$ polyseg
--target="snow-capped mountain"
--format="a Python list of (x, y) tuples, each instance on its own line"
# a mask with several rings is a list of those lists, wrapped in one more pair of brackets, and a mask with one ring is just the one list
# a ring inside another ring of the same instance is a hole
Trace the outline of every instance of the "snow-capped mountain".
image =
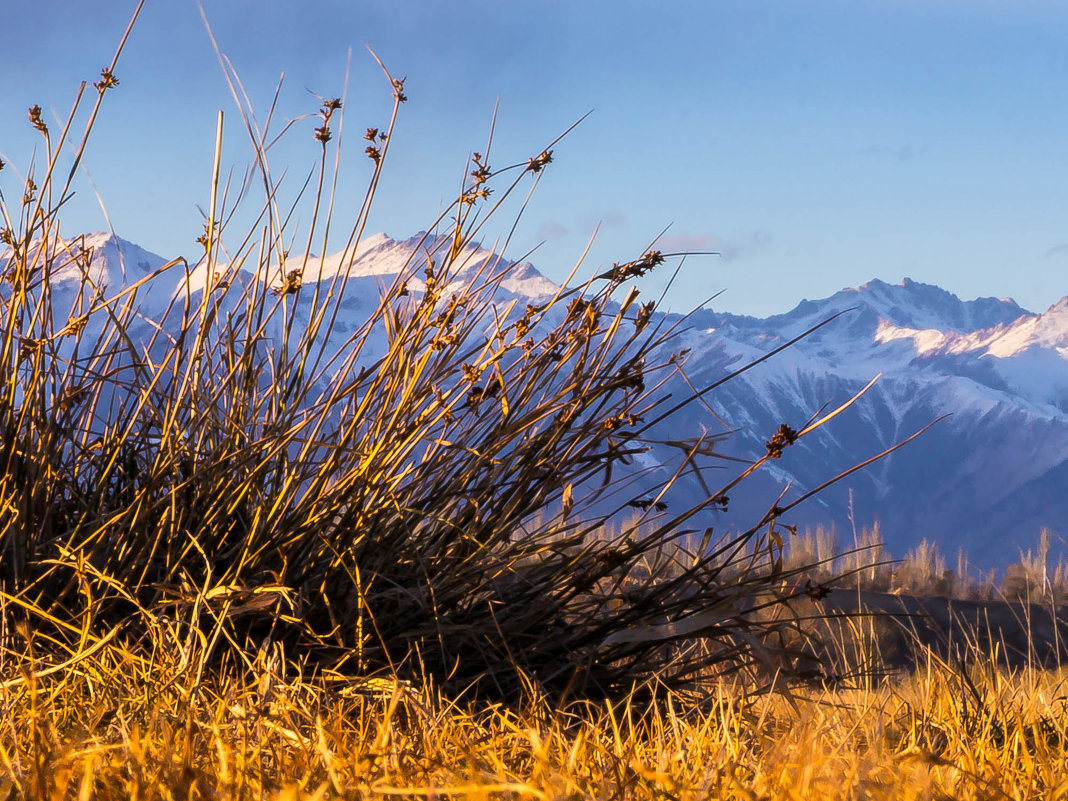
[(935, 541), (951, 557), (961, 547), (975, 563), (1000, 567), (1033, 545), (1042, 526), (1064, 534), (1068, 502), (1068, 299), (1039, 314), (1028, 313), (1010, 299), (985, 298), (964, 302), (940, 288), (907, 280), (895, 286), (877, 280), (819, 301), (803, 301), (793, 311), (762, 320), (708, 312), (697, 315), (689, 339), (695, 350), (687, 365), (694, 383), (704, 383), (775, 347), (837, 313), (845, 313), (779, 355), (723, 386), (709, 402), (737, 431), (732, 441), (738, 452), (755, 456), (781, 421), (799, 428), (822, 404), (846, 401), (878, 373), (880, 381), (853, 407), (799, 443), (776, 463), (772, 483), (794, 482), (794, 492), (803, 491), (898, 442), (940, 416), (949, 416), (900, 450), (828, 489), (796, 510), (793, 522), (807, 525), (833, 520), (848, 545), (850, 529), (879, 521), (892, 553), (900, 555), (923, 538)]
[[(59, 244), (60, 255), (56, 262), (60, 267), (51, 277), (53, 284), (64, 284), (79, 283), (83, 271), (87, 266), (90, 282), (104, 293), (117, 291), (122, 287), (132, 285), (163, 265), (166, 259), (108, 233), (98, 232), (64, 241)], [(85, 264), (79, 257), (84, 253), (89, 257)]]
[[(882, 376), (856, 404), (790, 448), (764, 471), (731, 491), (728, 511), (715, 513), (711, 522), (719, 531), (748, 528), (790, 486), (780, 505), (898, 442), (942, 415), (950, 415), (904, 448), (833, 485), (790, 512), (781, 522), (801, 527), (833, 524), (847, 547), (854, 524), (858, 530), (878, 520), (891, 553), (899, 556), (926, 537), (951, 557), (962, 547), (974, 564), (1001, 568), (1034, 544), (1042, 527), (1068, 535), (1068, 297), (1041, 314), (1028, 312), (1009, 299), (962, 300), (940, 288), (907, 279), (897, 286), (876, 280), (821, 300), (804, 300), (790, 312), (762, 319), (703, 309), (687, 319), (674, 349), (690, 349), (681, 367), (695, 387), (707, 386), (838, 313), (836, 318), (787, 349), (705, 395), (709, 408), (696, 403), (656, 427), (654, 434), (663, 440), (681, 440), (728, 427), (734, 432), (718, 450), (750, 459), (765, 453), (765, 444), (782, 422), (798, 430), (822, 408), (848, 400), (878, 374)], [(435, 255), (448, 241), (420, 234), (400, 242), (381, 234), (365, 238), (355, 250), (299, 264), (305, 284), (348, 276), (339, 332), (356, 331), (377, 299), (375, 288), (388, 284), (412, 259)], [(165, 260), (115, 237), (97, 234), (85, 237), (82, 247), (93, 248), (94, 281), (108, 286), (133, 283)], [(462, 281), (497, 263), (508, 270), (499, 290), (505, 300), (543, 300), (558, 288), (529, 264), (513, 264), (476, 245), (463, 252)], [(148, 308), (159, 308), (182, 293), (192, 298), (204, 287), (204, 276), (179, 269), (148, 291)], [(694, 476), (684, 476), (665, 498), (675, 508), (683, 508), (706, 491)], [(641, 463), (653, 476), (677, 464), (678, 452), (666, 448), (648, 453)], [(729, 462), (705, 483), (725, 483), (739, 468)], [(258, 277), (272, 286), (283, 280), (281, 274)], [(413, 278), (409, 288), (420, 292), (422, 284)]]
[[(30, 269), (31, 281), (46, 280), (53, 286), (50, 309), (55, 330), (62, 329), (66, 323), (86, 314), (103, 300), (117, 297), (124, 289), (143, 284), (138, 306), (143, 317), (159, 318), (166, 309), (169, 298), (162, 286), (169, 281), (172, 287), (176, 278), (169, 276), (163, 278), (153, 275), (167, 263), (165, 259), (134, 244), (107, 233), (98, 232), (65, 239), (50, 238), (43, 249), (40, 239), (33, 242), (27, 258)], [(0, 246), (0, 273), (8, 271), (12, 250), (9, 246)], [(97, 336), (93, 329), (104, 323), (104, 314), (89, 317), (87, 336)], [(0, 293), (5, 292), (6, 286), (0, 283)], [(69, 348), (71, 343), (67, 342), (59, 349)], [(49, 270), (47, 276), (43, 269), (46, 264)]]
[[(295, 269), (300, 270), (303, 283), (319, 282), (330, 283), (341, 277), (357, 282), (368, 278), (384, 287), (401, 272), (408, 272), (409, 263), (424, 264), (428, 256), (440, 263), (451, 243), (448, 237), (420, 232), (405, 240), (394, 240), (382, 233), (364, 237), (355, 248), (346, 249), (324, 257), (290, 258), (283, 269), (274, 266), (271, 272), (258, 276), (267, 283), (276, 286), (282, 282), (282, 272)], [(456, 290), (478, 275), (498, 271), (499, 267), (509, 267), (506, 275), (499, 289), (513, 297), (537, 299), (552, 295), (559, 287), (543, 276), (530, 263), (514, 264), (477, 244), (470, 244), (463, 249), (456, 260), (462, 267), (453, 278), (453, 286), (443, 287), (445, 293)], [(204, 269), (194, 270), (176, 291), (198, 292), (204, 285)], [(416, 272), (415, 277), (408, 281), (408, 288), (419, 293), (426, 288), (420, 273)]]
[[(429, 235), (425, 232), (420, 232), (406, 240), (393, 240), (383, 233), (373, 235), (362, 240), (351, 256), (344, 251), (322, 259), (311, 259), (304, 269), (304, 276), (311, 278), (321, 276), (321, 281), (347, 269), (351, 277), (373, 276), (391, 278), (404, 270), (413, 257), (431, 256), (441, 260), (441, 253), (451, 245), (448, 237)], [(501, 289), (515, 296), (533, 299), (543, 298), (557, 292), (558, 286), (543, 276), (530, 263), (516, 264), (505, 261), (480, 245), (468, 245), (460, 254), (458, 261), (463, 267), (453, 279), (457, 286), (465, 284), (481, 270), (495, 269), (497, 262), (508, 265), (508, 272), (501, 284)], [(422, 291), (426, 284), (417, 277), (410, 284), (411, 290)]]

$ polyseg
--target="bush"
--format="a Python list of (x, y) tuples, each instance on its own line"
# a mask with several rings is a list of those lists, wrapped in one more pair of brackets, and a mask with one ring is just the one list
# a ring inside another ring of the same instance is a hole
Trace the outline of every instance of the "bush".
[[(552, 160), (552, 143), (531, 158), (497, 171), (475, 153), (468, 183), (396, 280), (383, 289), (360, 328), (346, 335), (338, 324), (355, 257), (405, 95), (403, 83), (386, 74), (396, 104), (388, 125), (367, 135), (372, 176), (361, 209), (348, 226), (341, 271), (326, 277), (312, 243), (329, 252), (334, 190), (327, 164), (343, 109), (341, 100), (324, 100), (308, 138), (318, 152), (313, 194), (282, 204), (288, 186), (268, 167), (267, 146), (275, 132), (256, 128), (242, 108), (264, 191), (256, 228), (230, 235), (232, 209), (218, 183), (218, 154), (200, 260), (191, 267), (179, 258), (129, 288), (102, 292), (86, 243), (60, 237), (59, 214), (71, 187), (54, 167), (66, 155), (39, 116), (30, 115), (45, 144), (50, 169), (13, 209), (4, 205), (0, 347), (0, 572), (6, 617), (71, 661), (111, 640), (125, 642), (130, 654), (175, 647), (199, 656), (181, 661), (180, 672), (253, 657), (278, 642), (317, 670), (426, 672), (448, 686), (508, 698), (536, 689), (553, 694), (619, 694), (646, 680), (684, 689), (705, 675), (759, 663), (765, 671), (790, 671), (792, 651), (768, 637), (797, 623), (760, 613), (783, 599), (779, 507), (726, 541), (686, 526), (703, 510), (726, 506), (728, 490), (820, 422), (797, 432), (784, 425), (769, 441), (767, 454), (692, 508), (666, 513), (659, 505), (671, 478), (635, 498), (631, 460), (651, 445), (656, 422), (696, 402), (706, 387), (669, 407), (662, 386), (678, 368), (673, 328), (627, 285), (665, 260), (655, 249), (523, 310), (497, 301), (505, 263), (473, 246), (504, 199), (539, 177)], [(178, 272), (189, 289), (151, 320), (139, 311), (145, 288)], [(711, 455), (710, 436), (683, 443), (678, 471)], [(637, 506), (644, 511), (609, 542), (597, 535)], [(100, 81), (86, 136), (114, 79), (114, 62)]]

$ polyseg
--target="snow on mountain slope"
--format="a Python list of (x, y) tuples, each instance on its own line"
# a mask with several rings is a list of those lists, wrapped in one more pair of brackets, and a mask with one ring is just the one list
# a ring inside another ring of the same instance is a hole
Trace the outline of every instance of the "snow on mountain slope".
[[(354, 250), (343, 250), (323, 258), (310, 257), (305, 265), (301, 260), (291, 259), (286, 269), (301, 269), (305, 281), (328, 281), (339, 275), (346, 275), (350, 278), (371, 277), (389, 280), (414, 265), (421, 268), (429, 257), (440, 263), (451, 243), (449, 237), (420, 232), (405, 240), (394, 240), (381, 233), (364, 238)], [(495, 271), (496, 265), (507, 266), (507, 275), (501, 283), (501, 288), (512, 295), (533, 299), (554, 295), (559, 287), (539, 273), (528, 263), (517, 264), (509, 262), (479, 244), (472, 244), (462, 250), (457, 261), (463, 266), (454, 278), (455, 286), (445, 288), (446, 292), (457, 290), (481, 271)], [(411, 290), (422, 291), (426, 282), (417, 277), (408, 283)], [(268, 276), (268, 281), (278, 282), (277, 269), (275, 275)]]
[[(983, 299), (964, 303), (946, 291), (907, 280), (897, 287), (876, 281), (819, 301), (805, 301), (790, 313), (760, 320), (710, 312), (696, 318), (718, 342), (693, 355), (687, 365), (691, 378), (711, 380), (760, 349), (769, 350), (837, 312), (852, 309), (783, 353), (722, 387), (709, 402), (738, 430), (733, 440), (738, 455), (757, 456), (778, 423), (801, 424), (824, 403), (845, 401), (878, 373), (881, 380), (855, 406), (799, 444), (777, 464), (795, 482), (788, 499), (902, 439), (942, 415), (950, 416), (906, 447), (822, 493), (815, 504), (799, 507), (790, 522), (804, 524), (834, 521), (840, 533), (850, 531), (850, 505), (858, 527), (879, 520), (893, 553), (900, 555), (923, 538), (937, 541), (950, 556), (961, 546), (972, 558), (1001, 567), (1033, 544), (1042, 526), (1067, 534), (1068, 494), (1051, 492), (1059, 477), (1068, 477), (1068, 302), (1062, 301), (1040, 316), (1025, 311), (1010, 300)], [(761, 504), (754, 501), (747, 513), (754, 514)]]
[[(98, 232), (51, 242), (49, 246), (55, 252), (49, 254), (49, 259), (56, 267), (50, 279), (54, 285), (67, 285), (78, 283), (84, 272), (97, 288), (114, 293), (123, 287), (132, 285), (163, 265), (166, 260), (110, 233)], [(0, 246), (0, 265), (11, 257), (11, 247)], [(36, 250), (41, 245), (38, 241), (33, 243), (33, 261), (42, 262), (45, 255)]]
[[(278, 287), (283, 281), (283, 274), (295, 270), (301, 272), (303, 284), (319, 282), (326, 284), (345, 278), (350, 282), (368, 278), (373, 286), (386, 287), (401, 272), (414, 273), (407, 287), (419, 293), (426, 288), (421, 272), (429, 256), (439, 265), (451, 242), (448, 237), (420, 232), (405, 240), (393, 240), (383, 233), (363, 237), (355, 249), (344, 249), (324, 257), (290, 255), (281, 269), (275, 259), (269, 269), (257, 272), (257, 277), (272, 287)], [(453, 278), (453, 283), (443, 289), (446, 293), (456, 291), (482, 272), (496, 272), (498, 263), (508, 271), (499, 287), (514, 298), (543, 299), (556, 293), (559, 287), (541, 274), (529, 263), (515, 264), (504, 259), (478, 244), (471, 244), (460, 253), (458, 261), (463, 267)], [(205, 266), (198, 266), (171, 291), (177, 294), (195, 294), (205, 286)], [(226, 265), (218, 265), (217, 272), (226, 273)]]
[[(68, 242), (72, 252), (91, 251), (90, 273), (97, 284), (114, 292), (124, 286), (129, 286), (162, 266), (166, 260), (159, 256), (112, 234), (99, 232)], [(65, 280), (77, 280), (77, 271), (70, 269), (69, 274), (65, 273), (56, 277)]]
[[(782, 522), (801, 526), (833, 523), (848, 546), (852, 529), (879, 521), (892, 553), (901, 556), (923, 538), (936, 541), (950, 557), (960, 548), (986, 567), (1002, 567), (1033, 545), (1042, 526), (1068, 535), (1068, 356), (1068, 298), (1037, 315), (1007, 299), (962, 300), (941, 288), (907, 280), (895, 286), (878, 280), (819, 300), (806, 300), (787, 313), (762, 319), (703, 309), (690, 317), (675, 347), (691, 349), (682, 366), (694, 386), (708, 385), (836, 314), (841, 315), (798, 343), (704, 396), (712, 410), (696, 403), (657, 426), (655, 433), (662, 440), (681, 440), (728, 427), (734, 432), (720, 450), (742, 458), (755, 458), (781, 422), (799, 428), (825, 405), (845, 402), (880, 372), (882, 378), (856, 404), (787, 451), (765, 471), (732, 491), (728, 511), (711, 515), (708, 522), (720, 531), (749, 527), (787, 486), (784, 503), (898, 442), (944, 414), (948, 417), (900, 450), (832, 486), (792, 511)], [(449, 242), (422, 234), (399, 241), (380, 234), (365, 238), (354, 254), (335, 254), (300, 265), (305, 285), (347, 273), (350, 279), (337, 330), (342, 336), (358, 329), (377, 299), (377, 291), (416, 258), (420, 266)], [(135, 280), (164, 261), (124, 241), (93, 235), (85, 238), (102, 256), (100, 281)], [(529, 265), (503, 262), (502, 300), (542, 300), (559, 288)], [(682, 478), (666, 497), (673, 509), (682, 509), (706, 492), (693, 475)], [(498, 258), (488, 249), (472, 246), (461, 256), (466, 265), (455, 280), (465, 282)], [(662, 446), (645, 455), (641, 463), (655, 476), (677, 463), (678, 452)], [(739, 469), (729, 462), (706, 481), (723, 484)], [(170, 296), (182, 270), (164, 292), (151, 288), (150, 297)], [(193, 275), (185, 288), (195, 295), (204, 282)], [(678, 380), (667, 388), (681, 397), (688, 389)], [(423, 284), (414, 278), (409, 288), (420, 292)], [(258, 276), (274, 285), (280, 276)]]
[[(144, 280), (166, 263), (165, 259), (111, 233), (98, 232), (70, 238), (49, 240), (47, 252), (41, 250), (39, 240), (32, 244), (29, 257), (31, 273), (47, 262), (53, 267), (49, 280), (54, 290), (52, 311), (57, 327), (62, 328), (68, 316), (84, 314), (94, 303), (115, 297), (124, 289)], [(139, 293), (141, 314), (157, 317), (165, 308), (169, 300), (169, 292), (147, 285)], [(12, 252), (10, 247), (0, 247), (0, 273), (7, 271)]]

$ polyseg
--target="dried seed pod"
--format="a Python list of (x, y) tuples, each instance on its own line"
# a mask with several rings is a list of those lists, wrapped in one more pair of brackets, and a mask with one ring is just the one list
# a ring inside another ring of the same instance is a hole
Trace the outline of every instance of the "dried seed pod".
[(779, 427), (775, 434), (766, 444), (767, 457), (772, 458), (780, 458), (785, 448), (795, 443), (798, 437), (798, 433), (786, 424), (782, 423)]
[(101, 71), (101, 79), (93, 84), (96, 89), (102, 94), (106, 91), (119, 85), (119, 80), (115, 77), (110, 68), (105, 67)]
[(38, 131), (47, 136), (48, 132), (47, 124), (44, 122), (41, 116), (41, 107), (36, 104), (34, 106), (30, 107), (28, 113), (30, 122)]

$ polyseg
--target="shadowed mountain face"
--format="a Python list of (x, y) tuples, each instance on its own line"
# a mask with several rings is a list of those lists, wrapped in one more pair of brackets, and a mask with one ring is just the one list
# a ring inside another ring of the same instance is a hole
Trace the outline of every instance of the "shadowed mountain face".
[(939, 288), (907, 280), (894, 287), (878, 280), (820, 301), (804, 301), (790, 313), (761, 320), (705, 311), (695, 316), (688, 370), (699, 385), (840, 312), (844, 313), (788, 350), (714, 392), (710, 405), (738, 430), (731, 443), (738, 454), (757, 455), (779, 422), (798, 428), (825, 403), (843, 403), (881, 373), (876, 385), (850, 409), (788, 451), (776, 465), (778, 483), (794, 482), (785, 499), (900, 441), (936, 418), (948, 416), (911, 444), (827, 490), (795, 511), (792, 522), (803, 525), (835, 521), (840, 534), (850, 532), (850, 498), (857, 528), (879, 521), (892, 553), (899, 555), (923, 538), (935, 541), (946, 554), (963, 547), (975, 563), (1001, 567), (1032, 546), (1042, 526), (1058, 531), (1068, 512), (1068, 308), (1063, 300), (1041, 315), (1027, 313), (1011, 300), (983, 299), (965, 302)]
[[(1068, 535), (1068, 350), (1068, 298), (1041, 314), (1028, 313), (1011, 300), (987, 298), (964, 302), (943, 289), (907, 280), (896, 286), (877, 281), (819, 300), (805, 300), (789, 313), (759, 319), (702, 309), (687, 320), (675, 350), (690, 349), (681, 366), (695, 387), (707, 386), (837, 313), (841, 315), (780, 354), (704, 396), (708, 405), (694, 404), (655, 427), (660, 440), (684, 440), (708, 432), (735, 431), (718, 450), (742, 458), (756, 458), (782, 422), (798, 430), (827, 404), (841, 404), (881, 373), (875, 385), (850, 408), (790, 448), (758, 476), (731, 491), (728, 510), (697, 522), (723, 533), (753, 525), (787, 486), (781, 505), (903, 439), (940, 416), (949, 415), (921, 437), (882, 460), (832, 486), (790, 512), (781, 522), (802, 527), (832, 523), (848, 546), (853, 524), (859, 529), (878, 520), (891, 553), (901, 555), (925, 537), (950, 556), (963, 547), (975, 565), (1003, 567), (1034, 544), (1042, 526)], [(343, 339), (359, 328), (378, 294), (376, 287), (389, 283), (414, 255), (433, 253), (445, 242), (420, 235), (399, 242), (380, 234), (365, 239), (353, 253), (333, 255), (302, 265), (305, 285), (349, 274), (336, 334)], [(84, 239), (94, 250), (93, 269), (109, 286), (133, 283), (165, 260), (122, 240), (96, 233)], [(508, 268), (500, 289), (502, 303), (542, 300), (557, 288), (529, 264), (512, 264), (474, 246), (460, 279), (469, 280), (487, 263)], [(204, 280), (179, 268), (160, 277), (143, 295), (145, 315), (154, 316), (174, 296), (196, 297)], [(695, 476), (684, 476), (666, 495), (670, 511), (680, 510), (707, 492)], [(639, 467), (660, 478), (678, 463), (678, 450), (659, 446), (638, 460)], [(721, 470), (704, 472), (704, 484), (714, 492), (741, 468), (727, 461)], [(688, 389), (678, 377), (666, 388), (682, 396)], [(257, 276), (271, 285), (281, 276)], [(52, 280), (65, 281), (76, 276), (56, 275)]]

